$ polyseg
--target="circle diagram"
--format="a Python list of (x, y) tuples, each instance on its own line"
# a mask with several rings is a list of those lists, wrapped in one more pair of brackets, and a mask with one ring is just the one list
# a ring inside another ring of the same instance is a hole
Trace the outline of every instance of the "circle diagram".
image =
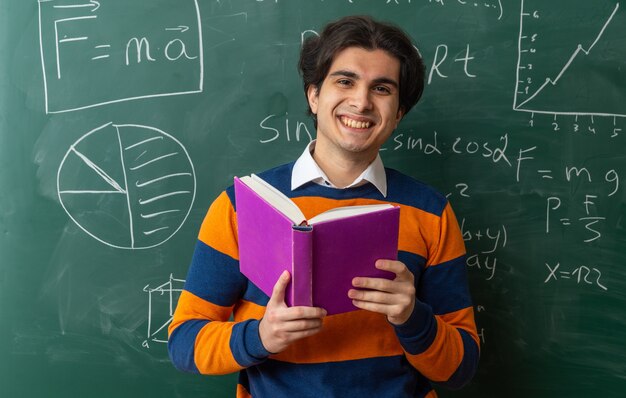
[(157, 246), (165, 242), (175, 234), (184, 223), (191, 210), (195, 196), (196, 186), (194, 167), (184, 146), (172, 136), (156, 128), (132, 124), (119, 124), (107, 123), (87, 133), (73, 144), (62, 159), (57, 175), (57, 185), (59, 201), (72, 220), (84, 231), (97, 240), (112, 247), (126, 249), (144, 249)]

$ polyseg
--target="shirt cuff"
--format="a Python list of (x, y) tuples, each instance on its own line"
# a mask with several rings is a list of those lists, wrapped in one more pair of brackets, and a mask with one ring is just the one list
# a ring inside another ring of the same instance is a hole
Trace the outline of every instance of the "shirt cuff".
[(267, 351), (263, 345), (260, 337), (259, 330), (260, 320), (251, 320), (245, 329), (244, 342), (247, 353), (258, 360), (263, 360), (267, 358), (271, 353)]
[[(255, 319), (251, 319), (235, 325), (233, 332), (234, 339), (231, 340), (231, 349), (236, 360), (242, 367), (248, 367), (256, 365), (266, 360), (270, 354), (264, 347), (261, 341), (259, 333), (259, 327), (260, 321)], [(237, 334), (241, 334), (239, 338), (235, 338)], [(239, 345), (235, 342), (239, 340)]]
[(414, 355), (423, 352), (431, 345), (435, 338), (437, 333), (437, 322), (430, 306), (420, 301), (416, 301), (414, 309), (408, 320), (403, 324), (398, 326), (394, 326), (395, 331), (403, 348), (409, 353)]

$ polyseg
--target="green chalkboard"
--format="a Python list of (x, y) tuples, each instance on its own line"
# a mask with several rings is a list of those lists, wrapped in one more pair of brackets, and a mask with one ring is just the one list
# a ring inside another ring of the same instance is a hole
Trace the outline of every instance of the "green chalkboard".
[(231, 397), (236, 376), (207, 377), (178, 373), (169, 362), (165, 343), (167, 323), (185, 278), (201, 220), (213, 198), (238, 175), (253, 173), (296, 158), (314, 134), (295, 64), (303, 37), (317, 33), (326, 21), (348, 14), (371, 14), (407, 29), (428, 65), (426, 92), (418, 106), (407, 116), (381, 152), (385, 163), (448, 193), (462, 227), (468, 251), (468, 268), (482, 346), (480, 367), (473, 383), (461, 392), (438, 391), (443, 397), (618, 397), (626, 390), (626, 182), (626, 3), (612, 1), (470, 0), (152, 0), (0, 0), (0, 349), (0, 388), (2, 397)]

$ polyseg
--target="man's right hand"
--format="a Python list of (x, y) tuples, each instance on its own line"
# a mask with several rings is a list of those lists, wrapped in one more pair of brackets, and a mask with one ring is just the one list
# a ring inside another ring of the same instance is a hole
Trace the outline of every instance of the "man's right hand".
[(266, 307), (265, 314), (260, 323), (259, 328), (259, 332), (262, 343), (266, 350), (274, 354), (281, 352), (294, 342), (300, 339), (316, 334), (321, 330), (326, 311), (322, 308), (301, 306), (289, 307), (286, 305), (284, 300), (286, 288), (290, 280), (290, 275), (288, 271), (284, 271), (274, 286), (271, 297)]

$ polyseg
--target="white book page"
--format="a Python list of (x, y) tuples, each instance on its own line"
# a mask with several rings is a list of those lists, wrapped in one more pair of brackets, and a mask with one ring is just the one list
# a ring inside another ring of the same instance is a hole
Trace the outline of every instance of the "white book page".
[(286, 216), (296, 225), (300, 225), (305, 219), (304, 215), (294, 202), (277, 189), (253, 173), (251, 176), (245, 176), (240, 178), (240, 180), (262, 197), (276, 209)]
[(314, 217), (309, 220), (309, 224), (313, 224), (331, 220), (353, 216), (377, 211), (393, 207), (393, 205), (389, 204), (379, 204), (377, 205), (372, 205), (352, 206), (340, 207), (328, 210)]

